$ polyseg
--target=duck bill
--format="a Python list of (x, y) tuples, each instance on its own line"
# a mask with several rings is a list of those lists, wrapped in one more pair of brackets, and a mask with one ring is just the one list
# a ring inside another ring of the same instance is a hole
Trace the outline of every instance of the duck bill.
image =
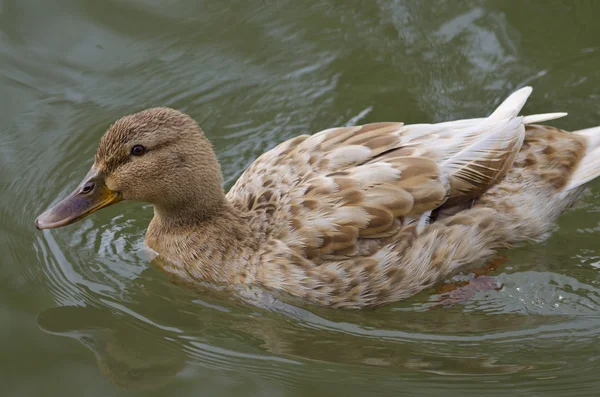
[(35, 222), (36, 227), (40, 230), (62, 227), (76, 222), (90, 214), (122, 200), (121, 195), (117, 192), (112, 191), (105, 185), (104, 178), (95, 168), (92, 168), (81, 184), (68, 196), (54, 206), (47, 210), (38, 217)]

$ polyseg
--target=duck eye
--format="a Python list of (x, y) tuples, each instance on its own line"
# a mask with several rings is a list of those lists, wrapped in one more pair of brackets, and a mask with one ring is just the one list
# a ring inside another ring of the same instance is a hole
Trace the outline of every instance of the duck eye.
[(139, 156), (143, 155), (146, 151), (145, 147), (141, 145), (136, 145), (132, 147), (131, 152), (132, 155)]
[(95, 185), (94, 182), (90, 182), (92, 181), (85, 183), (81, 190), (81, 193), (86, 194), (90, 192), (94, 189)]

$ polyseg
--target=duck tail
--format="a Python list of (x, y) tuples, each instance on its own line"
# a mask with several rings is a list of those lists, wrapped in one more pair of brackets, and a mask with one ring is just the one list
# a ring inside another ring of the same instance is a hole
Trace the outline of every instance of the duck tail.
[[(584, 154), (571, 176), (568, 183), (563, 190), (565, 192), (583, 185), (588, 182), (600, 176), (600, 126), (572, 132), (584, 139), (586, 149)], [(514, 92), (505, 100), (500, 105), (485, 121), (497, 121), (516, 118), (530, 95), (532, 91), (532, 87), (526, 86)], [(568, 113), (560, 112), (550, 113), (522, 116), (521, 121), (523, 125), (538, 123), (564, 117)]]
[(568, 184), (566, 185), (564, 190), (567, 191), (578, 187), (600, 176), (600, 126), (572, 132), (584, 138), (586, 145), (586, 149), (584, 155), (572, 174)]
[(452, 204), (477, 196), (501, 179), (512, 166), (525, 138), (525, 124), (550, 120), (565, 116), (567, 113), (550, 113), (527, 116), (518, 116), (532, 92), (532, 87), (523, 87), (509, 95), (487, 118), (472, 120), (473, 125), (467, 125), (463, 121), (459, 121), (465, 125), (462, 136), (468, 138), (461, 141), (460, 150), (450, 156), (440, 164), (442, 169), (448, 176), (452, 187), (448, 201)]
[(532, 87), (526, 86), (514, 92), (505, 99), (496, 109), (492, 114), (488, 116), (487, 121), (496, 121), (510, 119), (518, 116), (519, 113), (525, 104), (532, 92)]

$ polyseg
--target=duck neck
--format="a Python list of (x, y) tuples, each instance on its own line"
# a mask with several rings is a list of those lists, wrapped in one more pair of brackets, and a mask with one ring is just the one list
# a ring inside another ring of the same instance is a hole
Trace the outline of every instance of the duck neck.
[(188, 279), (203, 280), (220, 283), (233, 283), (246, 282), (253, 272), (249, 265), (250, 261), (249, 255), (253, 240), (248, 221), (243, 213), (231, 206), (224, 197), (221, 206), (215, 206), (209, 213), (205, 208), (198, 210), (187, 208), (167, 208), (154, 205), (155, 214), (146, 234), (146, 243), (169, 263), (159, 263), (163, 269)]
[[(204, 225), (211, 224), (218, 221), (219, 217), (231, 210), (231, 207), (224, 196), (222, 197), (214, 198), (209, 201), (205, 199), (202, 206), (195, 206), (183, 204), (177, 205), (165, 205), (154, 203), (154, 217), (153, 221), (159, 222), (164, 231), (174, 232), (184, 229), (195, 229)], [(192, 197), (189, 202), (195, 203), (200, 201)]]

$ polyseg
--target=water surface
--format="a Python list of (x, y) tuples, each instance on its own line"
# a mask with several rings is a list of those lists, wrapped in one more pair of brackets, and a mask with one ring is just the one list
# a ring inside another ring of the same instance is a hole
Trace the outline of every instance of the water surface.
[(143, 249), (143, 232), (152, 215), (152, 208), (129, 202), (104, 210), (68, 228), (39, 232), (32, 226), (36, 215), (77, 185), (91, 164), (98, 140), (112, 121), (125, 114), (158, 105), (176, 107), (198, 120), (215, 146), (228, 187), (258, 155), (283, 140), (335, 126), (380, 121), (429, 122), (486, 115), (510, 92), (529, 83), (535, 90), (524, 112), (568, 111), (570, 116), (553, 124), (572, 130), (600, 124), (600, 3), (560, 1), (370, 1), (72, 0), (45, 2), (30, 0), (0, 0), (0, 309), (0, 379), (6, 396), (199, 396), (414, 395), (496, 395), (593, 396), (600, 386), (600, 245), (600, 183), (594, 183), (579, 204), (563, 216), (549, 241), (504, 252), (508, 260), (491, 274), (505, 286), (500, 290), (481, 291), (468, 301), (446, 309), (432, 307), (437, 295), (431, 289), (409, 300), (377, 310), (349, 312), (279, 303), (261, 307), (201, 287), (194, 291), (172, 283), (146, 260)]

